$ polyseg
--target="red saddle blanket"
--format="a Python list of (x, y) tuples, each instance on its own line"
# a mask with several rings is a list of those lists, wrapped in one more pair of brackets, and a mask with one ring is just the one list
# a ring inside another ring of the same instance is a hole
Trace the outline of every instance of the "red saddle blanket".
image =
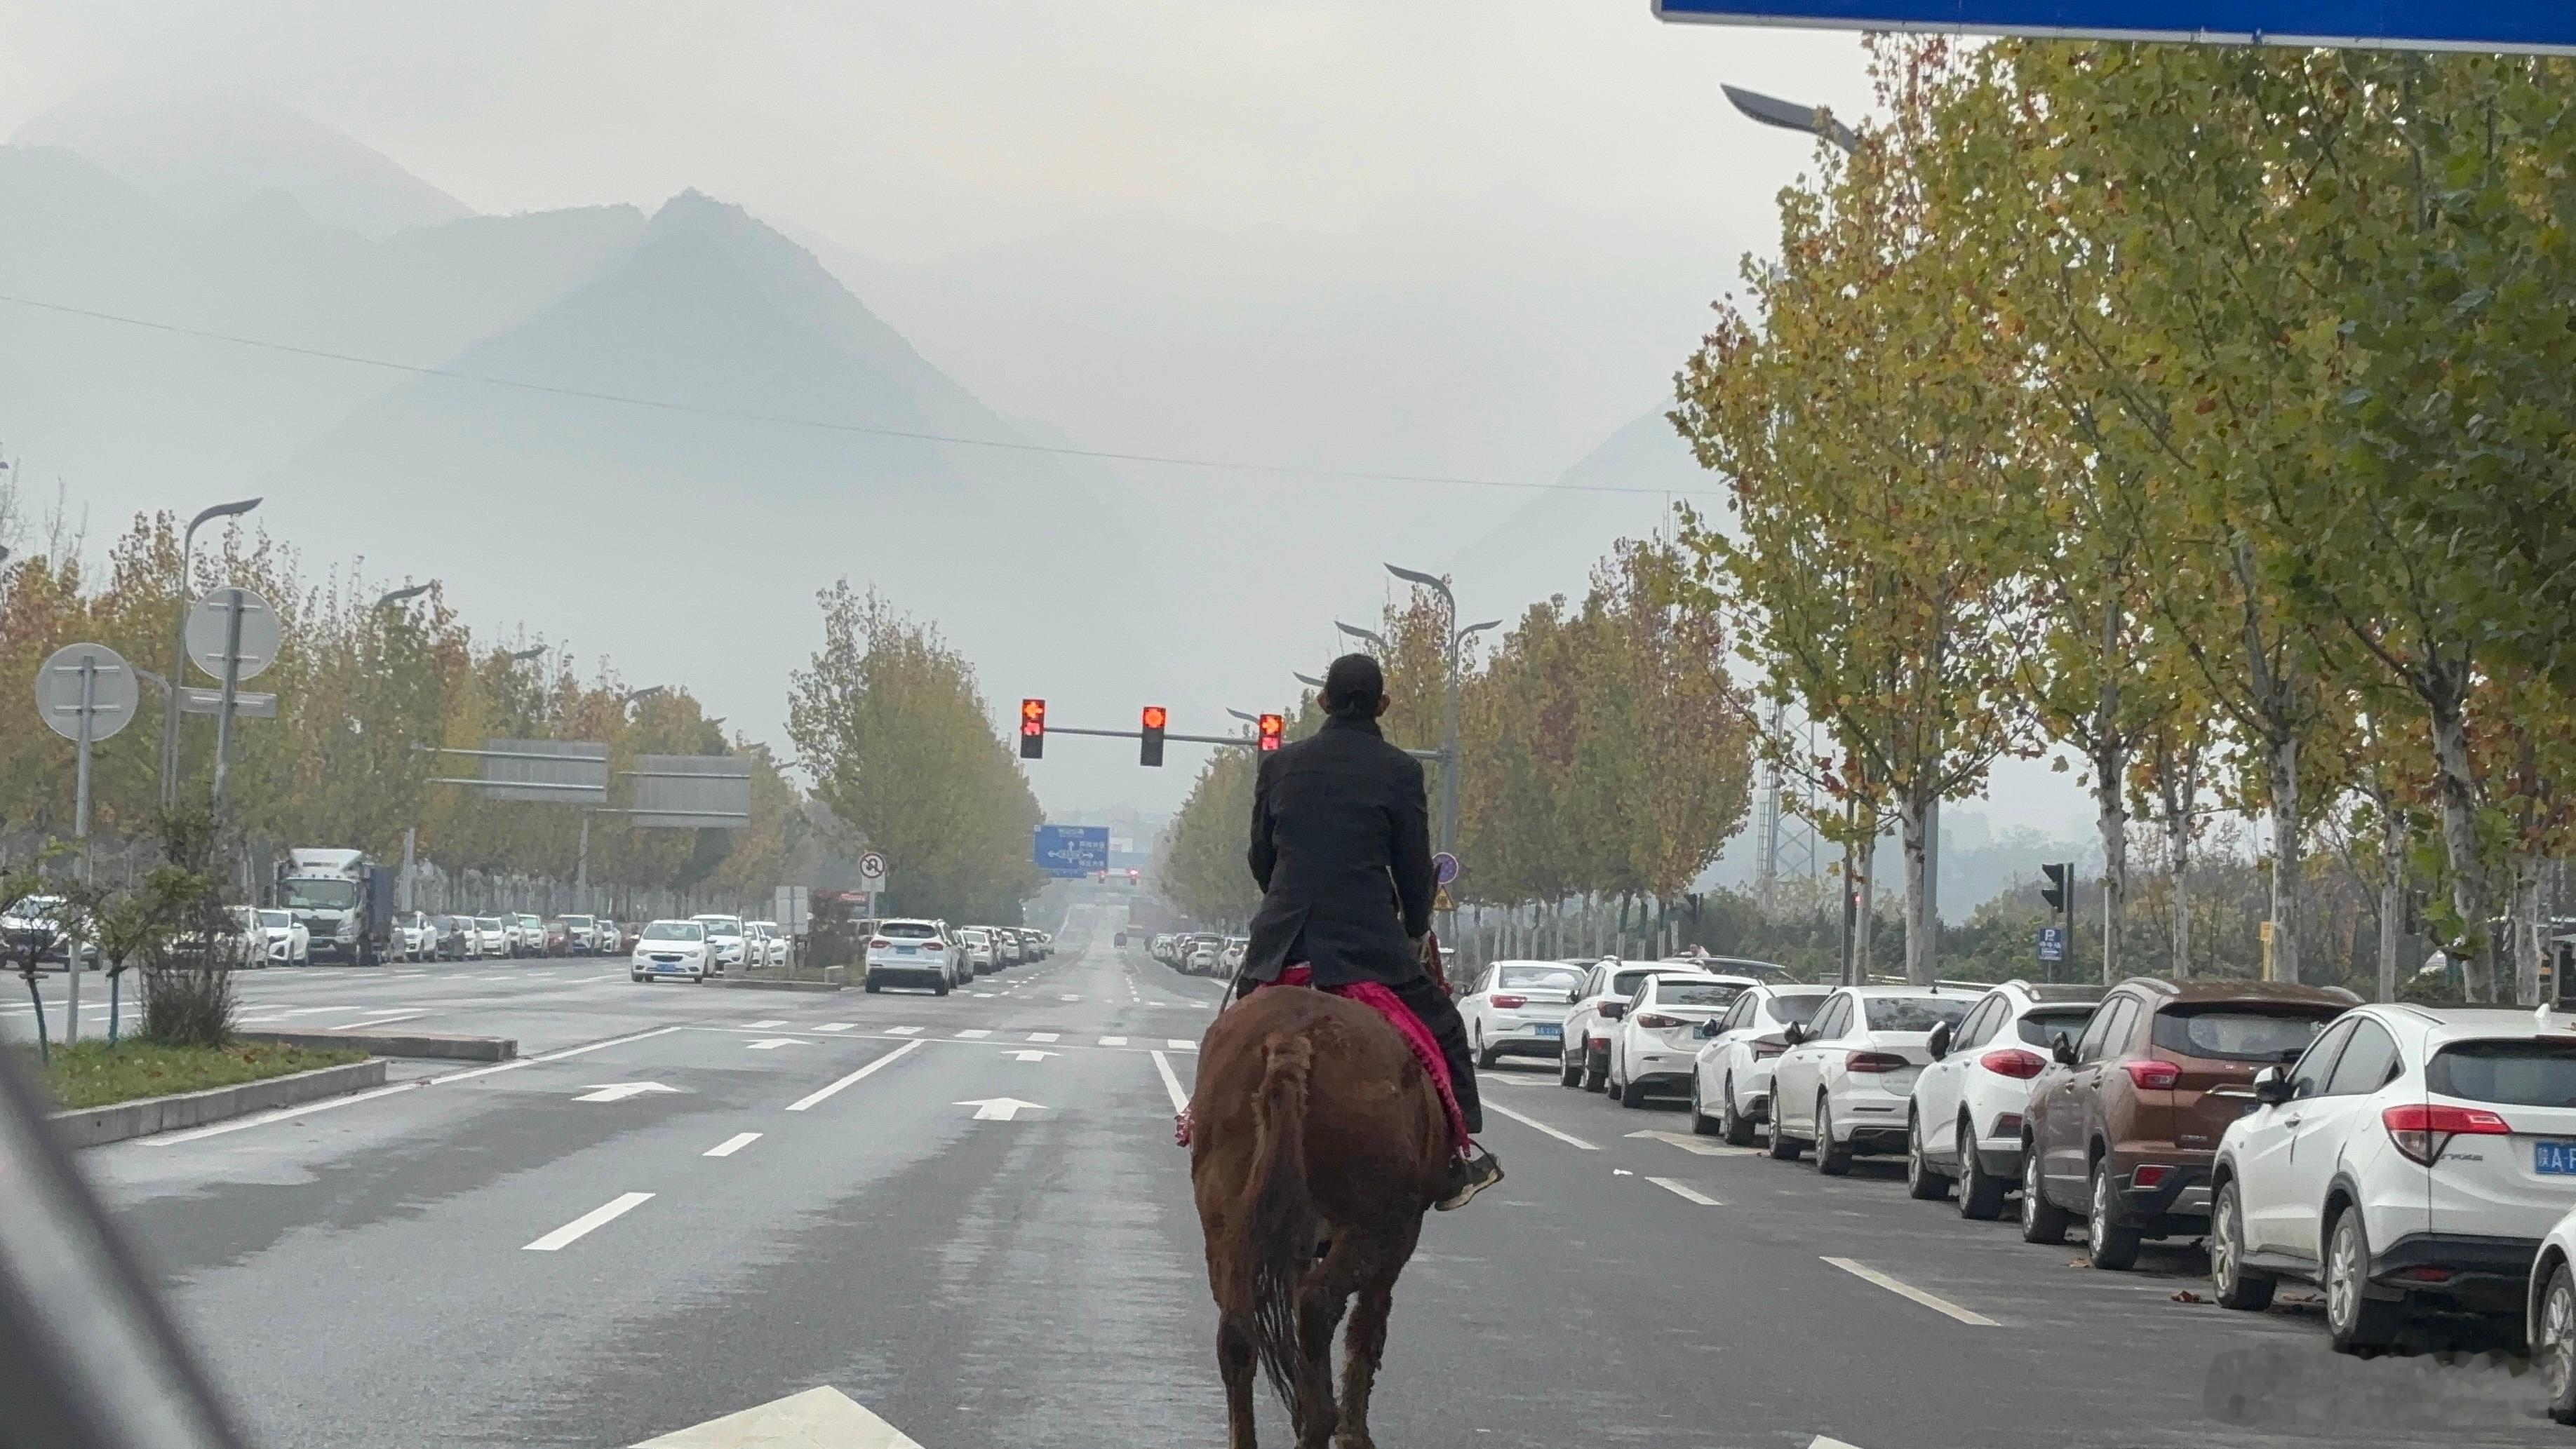
[[(1286, 967), (1276, 981), (1261, 983), (1255, 988), (1298, 987), (1324, 990), (1372, 1009), (1396, 1029), (1434, 1084), (1450, 1123), (1454, 1149), (1464, 1154), (1470, 1140), (1446, 1059), (1429, 1029), (1387, 986), (1364, 980), (1330, 988), (1313, 988), (1310, 967), (1300, 964)], [(1193, 1123), (1190, 1111), (1185, 1107), (1176, 1120), (1176, 1139), (1180, 1145), (1188, 1145)]]

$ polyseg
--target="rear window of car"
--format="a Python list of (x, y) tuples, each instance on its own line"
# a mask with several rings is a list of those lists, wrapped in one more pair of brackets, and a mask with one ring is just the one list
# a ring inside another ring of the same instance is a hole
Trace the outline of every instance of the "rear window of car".
[(2155, 1016), (2151, 1039), (2155, 1045), (2171, 1052), (2206, 1058), (2248, 1061), (2289, 1062), (2295, 1060), (2342, 1008), (2322, 1008), (2311, 1010), (2222, 1006), (2197, 1009), (2168, 1009)]
[(987, 933), (980, 929), (972, 928), (961, 929), (960, 936), (971, 943), (984, 943), (988, 941)]
[(1645, 981), (1658, 973), (1643, 970), (1616, 973), (1613, 977), (1609, 989), (1610, 994), (1625, 997), (1633, 997)]
[(891, 938), (914, 939), (929, 939), (937, 934), (935, 927), (925, 923), (903, 922), (886, 922), (880, 928), (878, 934)]
[(593, 918), (589, 916), (574, 915), (564, 917), (563, 922), (568, 928), (587, 930), (593, 926)]
[(2505, 1105), (2576, 1108), (2576, 1044), (2508, 1039), (2461, 1043), (2438, 1050), (2427, 1065), (2427, 1087), (2430, 1092), (2454, 1098)]
[(655, 922), (645, 928), (640, 937), (642, 941), (698, 941), (703, 939), (705, 929), (696, 922)]
[(1975, 1002), (1967, 997), (1928, 997), (1864, 997), (1869, 1029), (1873, 1030), (1929, 1032), (1944, 1024), (1955, 1024)]
[(1507, 966), (1500, 968), (1497, 983), (1499, 987), (1524, 989), (1539, 988), (1571, 991), (1579, 982), (1581, 973), (1567, 968), (1547, 966)]
[(1667, 978), (1657, 989), (1657, 1002), (1662, 1005), (1705, 1007), (1722, 1007), (1730, 1004), (1745, 988), (1735, 983), (1674, 981)]
[(2022, 1017), (2017, 1024), (2017, 1033), (2024, 1043), (2043, 1048), (2051, 1047), (2058, 1035), (2063, 1034), (2071, 1041), (2080, 1040), (2094, 1013), (2094, 1007), (2073, 1010), (2033, 1011)]
[(1772, 997), (1769, 1006), (1771, 1016), (1783, 1023), (1805, 1024), (1813, 1020), (1830, 993), (1819, 990), (1812, 993), (1778, 994)]

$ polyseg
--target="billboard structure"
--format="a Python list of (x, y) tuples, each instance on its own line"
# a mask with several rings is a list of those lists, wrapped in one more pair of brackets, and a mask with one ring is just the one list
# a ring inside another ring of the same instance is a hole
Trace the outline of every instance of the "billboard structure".
[(618, 772), (634, 782), (629, 818), (634, 825), (647, 828), (742, 828), (749, 823), (751, 761), (745, 756), (638, 755), (634, 769)]

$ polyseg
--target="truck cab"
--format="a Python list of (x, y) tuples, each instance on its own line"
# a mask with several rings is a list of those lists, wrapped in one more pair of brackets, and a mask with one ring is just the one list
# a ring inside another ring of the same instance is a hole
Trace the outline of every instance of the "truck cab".
[(357, 850), (297, 848), (277, 868), (275, 906), (286, 911), (309, 932), (309, 958), (335, 960), (360, 965), (380, 964), (390, 943), (393, 915), (393, 874)]

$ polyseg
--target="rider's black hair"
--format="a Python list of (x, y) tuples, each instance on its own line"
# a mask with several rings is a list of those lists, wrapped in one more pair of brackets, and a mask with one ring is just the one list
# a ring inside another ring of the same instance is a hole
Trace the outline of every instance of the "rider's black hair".
[(1385, 692), (1382, 670), (1376, 659), (1366, 654), (1354, 653), (1342, 656), (1333, 662), (1326, 673), (1322, 701), (1325, 712), (1336, 718), (1366, 720), (1376, 717), (1378, 702)]

